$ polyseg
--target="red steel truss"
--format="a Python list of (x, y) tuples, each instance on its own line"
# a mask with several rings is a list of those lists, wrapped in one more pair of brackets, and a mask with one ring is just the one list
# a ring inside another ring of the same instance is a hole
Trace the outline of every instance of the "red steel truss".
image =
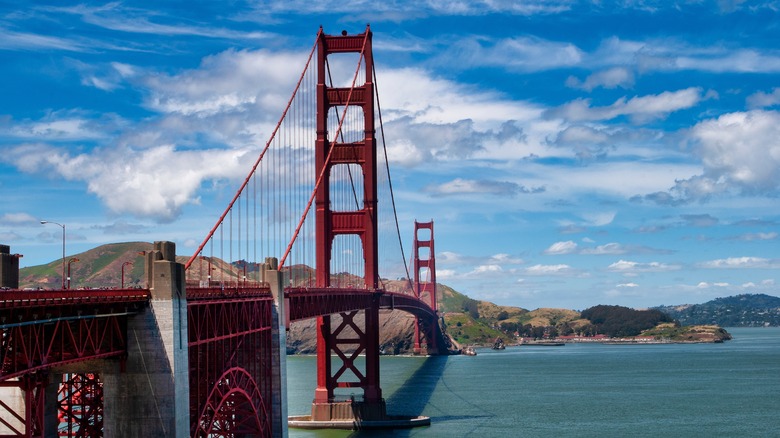
[[(49, 381), (48, 371), (53, 367), (82, 361), (112, 357), (123, 357), (126, 353), (127, 318), (149, 302), (148, 290), (89, 290), (85, 291), (0, 291), (0, 386), (20, 388), (24, 393), (24, 414), (19, 414), (4, 402), (0, 402), (0, 407), (24, 426), (22, 430), (17, 430), (1, 420), (10, 430), (15, 430), (16, 436), (35, 437), (44, 435), (44, 393)], [(71, 374), (59, 387), (57, 403), (60, 420), (69, 424), (60, 426), (60, 436), (102, 436), (102, 389), (95, 375), (83, 375)]]
[(222, 296), (214, 291), (188, 294), (188, 331), (191, 437), (201, 437), (270, 436), (272, 428), (270, 406), (273, 388), (271, 379), (273, 300), (266, 289), (242, 290), (240, 294)]
[(61, 437), (103, 437), (103, 386), (99, 379), (98, 374), (92, 373), (83, 373), (81, 374), (65, 374), (59, 388), (57, 397), (59, 426), (57, 435)]
[(46, 370), (54, 366), (92, 359), (120, 356), (126, 352), (126, 318), (149, 301), (149, 292), (142, 290), (118, 291), (67, 291), (23, 292), (13, 291), (0, 293), (0, 380)]

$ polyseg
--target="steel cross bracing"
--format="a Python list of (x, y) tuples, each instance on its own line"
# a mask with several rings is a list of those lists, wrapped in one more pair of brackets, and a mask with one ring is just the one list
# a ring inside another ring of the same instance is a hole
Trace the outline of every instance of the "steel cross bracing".
[(0, 291), (0, 380), (6, 380), (10, 378), (50, 368), (54, 366), (91, 359), (122, 356), (126, 351), (126, 320), (140, 308), (147, 305), (150, 292), (143, 290), (115, 290), (109, 291), (24, 291)]

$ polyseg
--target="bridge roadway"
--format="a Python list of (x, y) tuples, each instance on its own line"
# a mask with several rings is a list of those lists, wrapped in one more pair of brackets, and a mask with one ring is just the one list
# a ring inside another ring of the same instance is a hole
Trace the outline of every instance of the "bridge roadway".
[[(0, 381), (70, 363), (121, 356), (126, 354), (125, 318), (133, 316), (150, 303), (151, 293), (149, 289), (92, 289), (88, 290), (56, 290), (36, 291), (0, 290), (0, 332), (2, 336), (0, 347)], [(401, 310), (426, 319), (436, 318), (435, 311), (416, 298), (405, 294), (385, 291), (342, 288), (287, 288), (285, 292), (285, 304), (290, 322), (369, 308), (373, 299), (379, 298), (381, 310)], [(193, 304), (211, 301), (242, 301), (272, 298), (268, 286), (238, 288), (208, 287), (187, 289), (187, 297)], [(266, 321), (262, 329), (270, 328), (270, 321)], [(197, 321), (189, 321), (197, 327)]]
[[(27, 411), (8, 405), (4, 396), (0, 405), (0, 436), (45, 436), (57, 427), (50, 413), (43, 412), (47, 404), (44, 399), (54, 395), (46, 376), (50, 370), (55, 375), (73, 370), (90, 370), (90, 364), (102, 359), (114, 359), (123, 371), (130, 356), (136, 352), (130, 344), (136, 340), (128, 339), (128, 325), (135, 334), (135, 316), (145, 314), (155, 298), (151, 289), (96, 290), (0, 291), (0, 387), (20, 387), (29, 399), (24, 402)], [(269, 335), (274, 323), (271, 313), (274, 299), (270, 286), (265, 284), (238, 288), (186, 288), (187, 324), (190, 378), (190, 398), (227, 398), (227, 394), (214, 394), (213, 388), (195, 388), (201, 380), (237, 379), (235, 375), (227, 377), (219, 370), (211, 370), (212, 375), (202, 376), (199, 367), (210, 368), (215, 356), (226, 354), (248, 333), (262, 333), (264, 341), (251, 341), (264, 349), (269, 349)], [(395, 292), (341, 288), (289, 288), (284, 291), (285, 326), (292, 321), (367, 309), (378, 299), (380, 308), (406, 311), (425, 320), (436, 320), (436, 312), (415, 297)], [(203, 423), (204, 404), (219, 412), (219, 400), (213, 402), (190, 400), (190, 432)], [(248, 415), (256, 414), (266, 418), (248, 430), (260, 429), (263, 435), (269, 435), (272, 415), (269, 400), (254, 403), (265, 407), (265, 413), (257, 413), (257, 407), (249, 408)], [(260, 392), (257, 398), (273, 398), (273, 388), (262, 389), (267, 383), (251, 382), (250, 389), (238, 388), (247, 393)], [(258, 370), (256, 380), (270, 379), (270, 370)], [(218, 433), (220, 426), (211, 424), (211, 433)], [(8, 411), (18, 422), (7, 421)], [(2, 435), (3, 425), (13, 433)], [(93, 372), (103, 372), (105, 365), (100, 365)], [(209, 350), (203, 346), (210, 343), (214, 344)], [(49, 432), (44, 435), (45, 423)], [(106, 411), (106, 418), (114, 414)]]

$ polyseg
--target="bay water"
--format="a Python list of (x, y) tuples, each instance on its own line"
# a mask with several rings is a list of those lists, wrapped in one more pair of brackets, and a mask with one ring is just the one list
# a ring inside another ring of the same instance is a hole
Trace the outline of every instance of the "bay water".
[[(347, 431), (290, 429), (290, 437), (361, 437), (365, 436), (458, 437), (780, 437), (780, 328), (729, 328), (735, 339), (719, 344), (679, 344), (615, 345), (592, 343), (568, 344), (560, 347), (514, 346), (505, 350), (477, 349), (478, 356), (418, 357), (381, 357), (381, 380), (388, 413), (394, 415), (423, 415), (432, 418), (430, 427), (390, 431)], [(309, 414), (316, 383), (316, 358), (311, 356), (287, 356), (289, 415)]]

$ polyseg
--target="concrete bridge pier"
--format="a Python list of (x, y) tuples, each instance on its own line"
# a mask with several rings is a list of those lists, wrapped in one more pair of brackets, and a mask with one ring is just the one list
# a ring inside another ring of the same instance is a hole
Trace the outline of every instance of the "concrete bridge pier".
[(190, 433), (187, 309), (184, 266), (175, 261), (175, 244), (171, 242), (155, 242), (153, 251), (146, 253), (147, 279), (152, 295), (151, 306), (128, 320), (127, 335), (127, 357), (122, 364), (105, 371), (102, 375), (104, 386), (104, 436), (139, 437), (188, 437)]
[(288, 413), (286, 386), (287, 377), (286, 368), (286, 331), (289, 326), (288, 315), (285, 304), (283, 276), (278, 267), (278, 260), (274, 258), (266, 258), (261, 280), (268, 283), (274, 300), (272, 330), (273, 341), (272, 346), (272, 369), (271, 376), (273, 389), (271, 402), (273, 419), (273, 436), (285, 438), (288, 436), (288, 427), (287, 423)]

